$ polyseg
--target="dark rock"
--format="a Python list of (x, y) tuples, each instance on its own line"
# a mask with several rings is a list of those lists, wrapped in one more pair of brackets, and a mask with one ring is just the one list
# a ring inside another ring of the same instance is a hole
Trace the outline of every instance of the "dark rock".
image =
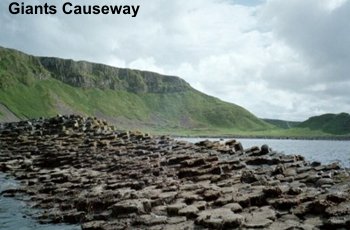
[(181, 155), (183, 156), (177, 156), (169, 159), (167, 163), (168, 163), (168, 165), (180, 164), (182, 162), (186, 160), (190, 159), (190, 156), (186, 155)]
[(266, 197), (269, 198), (273, 198), (280, 197), (282, 194), (283, 193), (280, 187), (276, 186), (274, 187), (267, 187), (263, 189), (263, 191)]
[(309, 213), (316, 214), (324, 214), (326, 209), (329, 207), (333, 206), (333, 203), (329, 202), (330, 201), (319, 199), (321, 200), (316, 200), (310, 203), (308, 207), (308, 209)]
[(244, 183), (252, 183), (258, 181), (258, 180), (256, 176), (253, 171), (245, 170), (242, 173), (242, 175), (240, 179), (241, 182)]
[(205, 141), (201, 141), (197, 143), (194, 144), (201, 147), (209, 148), (212, 148), (215, 144), (214, 142), (207, 140), (203, 140)]
[(278, 164), (280, 165), (277, 165), (275, 169), (273, 170), (272, 175), (284, 174), (285, 168), (286, 167), (282, 164)]
[(311, 164), (311, 167), (316, 167), (321, 165), (321, 163), (317, 161), (313, 161)]
[(68, 210), (70, 211), (67, 211), (62, 214), (63, 218), (63, 221), (70, 224), (75, 224), (83, 222), (85, 218), (86, 213), (81, 211), (72, 210)]
[(341, 192), (335, 192), (328, 194), (326, 199), (332, 202), (336, 203), (340, 203), (345, 201), (349, 198), (349, 194), (347, 194), (343, 192), (339, 191)]
[(228, 140), (230, 141), (226, 141), (225, 144), (226, 145), (230, 146), (232, 149), (233, 147), (233, 149), (235, 153), (238, 152), (243, 152), (244, 150), (242, 144), (236, 140)]
[(178, 215), (179, 210), (180, 210), (186, 207), (187, 205), (184, 203), (177, 203), (169, 205), (168, 205), (166, 209), (168, 214), (172, 216), (174, 215)]
[(246, 160), (246, 164), (249, 165), (273, 165), (278, 164), (282, 161), (280, 159), (273, 157), (263, 156), (259, 156), (261, 157), (253, 157), (249, 159)]
[(263, 155), (268, 154), (270, 151), (270, 149), (268, 145), (265, 144), (261, 146), (261, 149), (260, 154)]
[(207, 171), (207, 173), (217, 175), (221, 175), (223, 172), (221, 167), (220, 166), (216, 166), (214, 167), (213, 167)]
[(181, 169), (178, 173), (178, 176), (180, 179), (188, 177), (192, 177), (200, 175), (200, 171), (199, 173), (198, 169), (188, 168), (183, 168), (185, 169)]

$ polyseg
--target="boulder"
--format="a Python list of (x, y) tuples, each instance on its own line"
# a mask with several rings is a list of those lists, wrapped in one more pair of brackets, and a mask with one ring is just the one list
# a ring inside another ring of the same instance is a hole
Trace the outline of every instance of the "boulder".
[(260, 153), (261, 155), (265, 155), (269, 153), (270, 151), (270, 149), (268, 145), (265, 144), (261, 146), (261, 150)]

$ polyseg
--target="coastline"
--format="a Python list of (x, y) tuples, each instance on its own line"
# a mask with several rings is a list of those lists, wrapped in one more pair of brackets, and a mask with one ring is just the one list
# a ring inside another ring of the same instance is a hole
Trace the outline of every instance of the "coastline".
[(310, 136), (312, 137), (304, 136), (269, 136), (251, 135), (253, 136), (247, 135), (168, 135), (174, 138), (200, 138), (221, 139), (268, 139), (285, 140), (289, 140), (287, 139), (294, 140), (319, 140), (340, 141), (350, 141), (350, 136), (331, 136), (327, 137), (323, 136)]

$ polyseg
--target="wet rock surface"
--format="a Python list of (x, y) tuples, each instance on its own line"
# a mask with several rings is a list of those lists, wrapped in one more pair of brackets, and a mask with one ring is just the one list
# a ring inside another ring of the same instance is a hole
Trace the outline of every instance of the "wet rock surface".
[(221, 142), (203, 141), (196, 144), (175, 140), (165, 136), (155, 137), (139, 132), (117, 131), (101, 120), (73, 115), (71, 116), (58, 116), (48, 119), (42, 119), (0, 124), (0, 171), (21, 181), (21, 188), (2, 191), (2, 196), (15, 196), (26, 193), (30, 198), (28, 204), (42, 210), (37, 218), (43, 223), (78, 223), (86, 230), (111, 229), (249, 229), (350, 229), (350, 181), (348, 172), (337, 164), (323, 165), (316, 162), (311, 163), (297, 155), (286, 155), (273, 151), (267, 145), (246, 149), (236, 140)]

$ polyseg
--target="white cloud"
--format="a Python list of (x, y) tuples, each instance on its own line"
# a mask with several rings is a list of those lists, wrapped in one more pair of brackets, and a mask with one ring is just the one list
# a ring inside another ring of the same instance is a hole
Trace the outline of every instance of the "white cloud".
[(340, 7), (348, 1), (349, 0), (329, 0), (331, 1), (327, 1), (323, 2), (324, 6), (327, 10), (331, 11), (335, 10)]
[[(241, 105), (260, 117), (300, 120), (320, 113), (350, 111), (348, 88), (350, 84), (348, 77), (350, 57), (350, 32), (348, 24), (350, 17), (350, 2), (346, 0), (292, 0), (288, 1), (272, 0), (263, 1), (219, 0), (176, 0), (172, 1), (160, 0), (128, 0), (118, 1), (118, 4), (141, 4), (139, 14), (135, 19), (128, 16), (69, 16), (60, 14), (48, 16), (33, 15), (25, 16), (8, 14), (7, 7), (11, 0), (2, 0), (0, 4), (1, 13), (0, 18), (0, 45), (19, 49), (36, 55), (53, 56), (100, 62), (115, 66), (144, 69), (182, 77), (194, 87), (224, 100)], [(75, 3), (116, 4), (113, 0), (92, 0), (86, 1), (76, 0)], [(61, 5), (62, 1), (53, 1), (57, 5)], [(28, 2), (46, 2), (37, 0)]]

